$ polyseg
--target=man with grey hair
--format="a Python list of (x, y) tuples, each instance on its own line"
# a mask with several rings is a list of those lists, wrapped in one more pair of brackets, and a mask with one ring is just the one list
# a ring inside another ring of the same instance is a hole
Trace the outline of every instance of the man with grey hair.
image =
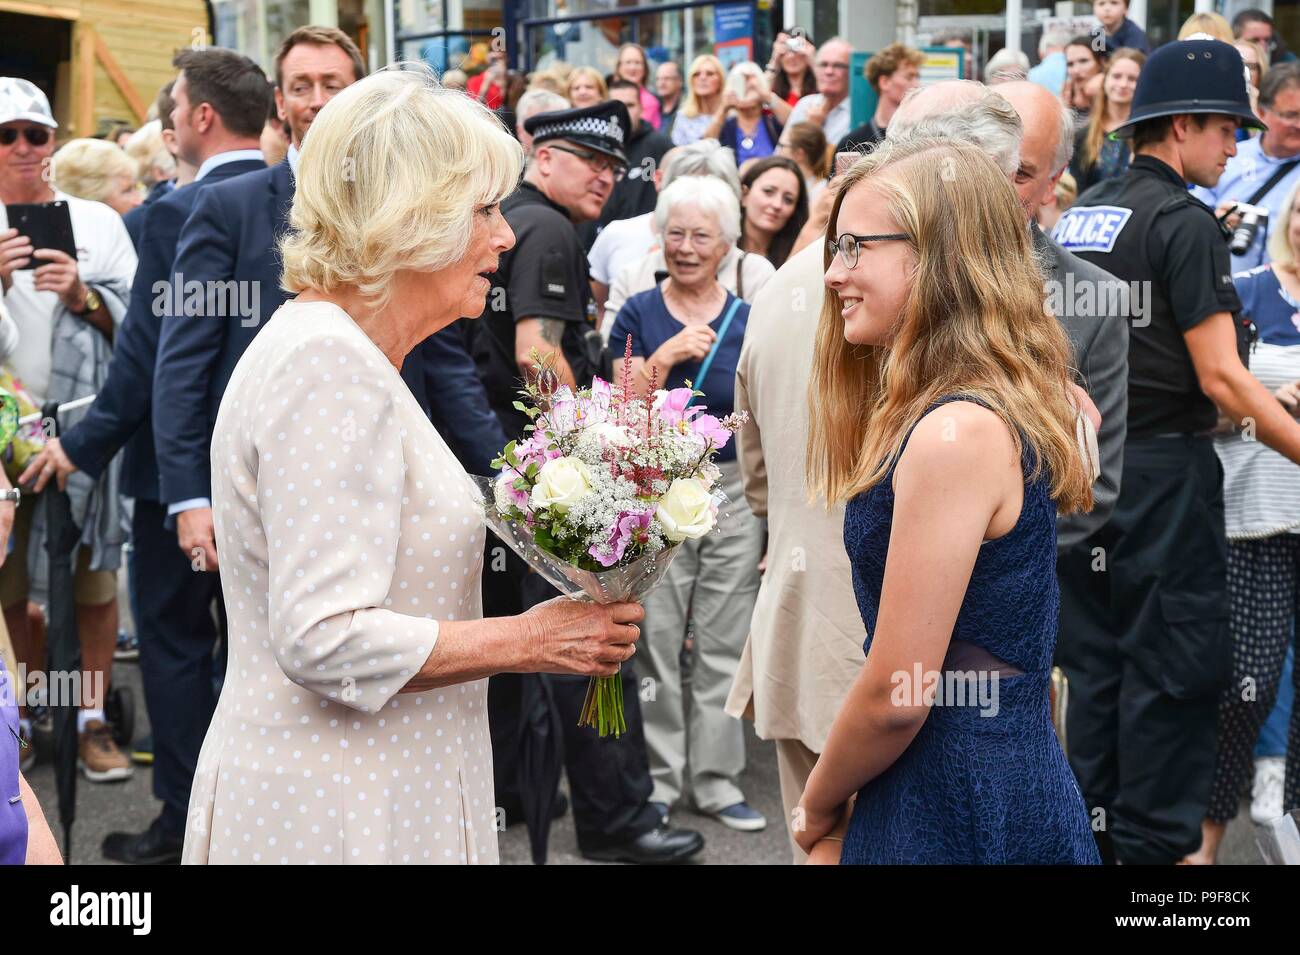
[(1024, 79), (1028, 74), (1030, 67), (1029, 59), (1022, 51), (1003, 48), (994, 53), (986, 65), (984, 73), (986, 84), (993, 85)]
[(1069, 160), (1073, 143), (1071, 116), (1058, 98), (1030, 80), (999, 85), (996, 95), (1005, 98), (1018, 114), (1023, 126), (1019, 164), (1012, 181), (1026, 211), (1035, 250), (1046, 273), (1046, 303), (1070, 337), (1079, 384), (1087, 391), (1103, 417), (1098, 436), (1100, 476), (1094, 485), (1094, 509), (1058, 519), (1058, 550), (1062, 552), (1081, 543), (1108, 520), (1118, 497), (1127, 427), (1127, 401), (1129, 312), (1143, 300), (1129, 298), (1129, 288), (1109, 273), (1062, 248), (1039, 229), (1036, 221), (1039, 207), (1052, 193)]
[(1068, 31), (1058, 28), (1044, 30), (1038, 46), (1039, 63), (1027, 72), (1029, 81), (1039, 84), (1055, 95), (1060, 96), (1066, 79), (1067, 67), (1065, 50), (1071, 39), (1071, 35)]
[(826, 41), (818, 50), (814, 64), (814, 70), (818, 93), (802, 97), (794, 107), (785, 125), (806, 121), (821, 125), (828, 142), (837, 143), (850, 131), (849, 71), (852, 47), (846, 40), (836, 37)]
[(918, 139), (953, 139), (977, 145), (1009, 177), (1013, 177), (1020, 163), (1020, 144), (1023, 131), (1021, 120), (1006, 98), (978, 81), (952, 80), (917, 89), (905, 98), (888, 129), (887, 137), (891, 142)]
[(533, 137), (525, 128), (525, 121), (535, 114), (558, 111), (570, 108), (569, 100), (559, 94), (544, 88), (535, 88), (529, 90), (522, 95), (517, 103), (515, 113), (516, 117), (515, 134), (524, 149), (526, 156), (531, 160)]
[[(756, 605), (750, 635), (727, 706), (728, 714), (753, 718), (757, 736), (776, 741), (779, 775), (788, 826), (835, 716), (862, 663), (863, 625), (853, 601), (850, 570), (842, 543), (843, 509), (808, 505), (802, 468), (807, 440), (806, 410), (788, 397), (806, 393), (824, 289), (822, 243), (811, 243), (789, 259), (754, 300), (737, 374), (736, 409), (749, 412), (750, 420), (738, 435), (738, 453), (750, 510), (769, 521), (769, 560)], [(1026, 207), (1027, 229), (1042, 193), (1023, 191), (1027, 156), (1049, 168), (1051, 182), (1065, 165), (1057, 140), (1064, 127), (1053, 116), (1047, 121), (1053, 134), (1026, 136), (1027, 131), (1043, 133), (1041, 115), (1026, 109), (1026, 122), (1006, 98), (974, 81), (939, 82), (907, 96), (888, 128), (887, 141), (920, 138), (958, 139), (975, 144), (1008, 174)], [(1101, 474), (1094, 487), (1096, 502), (1092, 513), (1062, 518), (1058, 523), (1058, 545), (1077, 543), (1106, 521), (1116, 497), (1126, 415), (1127, 327), (1113, 315), (1090, 319), (1062, 313), (1058, 317), (1069, 335), (1082, 387), (1090, 392), (1102, 415)], [(1067, 270), (1087, 282), (1108, 276), (1063, 252), (1039, 233), (1034, 242), (1056, 276)], [(796, 863), (804, 856), (793, 846)]]

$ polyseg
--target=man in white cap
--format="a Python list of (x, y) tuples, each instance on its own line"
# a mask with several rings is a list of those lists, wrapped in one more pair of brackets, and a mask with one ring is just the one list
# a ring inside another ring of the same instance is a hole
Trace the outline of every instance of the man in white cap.
[[(30, 239), (9, 225), (7, 210), (0, 208), (0, 281), (4, 304), (18, 330), (19, 342), (7, 361), (36, 403), (62, 402), (96, 392), (106, 375), (115, 328), (123, 317), (137, 262), (132, 243), (119, 215), (106, 205), (65, 195), (52, 188), (47, 168), (55, 148), (56, 123), (44, 94), (34, 84), (19, 78), (0, 77), (0, 204), (67, 203), (76, 255), (56, 249), (34, 248)], [(58, 594), (53, 599), (75, 598), (85, 686), (79, 715), (80, 759), (89, 780), (106, 782), (131, 776), (131, 764), (115, 745), (104, 717), (104, 696), (117, 633), (116, 577), (123, 542), (116, 467), (95, 479), (76, 474), (66, 483), (74, 517), (82, 531), (72, 595)], [(15, 517), (13, 550), (0, 569), (0, 602), (20, 660), (32, 663), (26, 610), (29, 591), (44, 588), (43, 523), (38, 496), (23, 498)]]

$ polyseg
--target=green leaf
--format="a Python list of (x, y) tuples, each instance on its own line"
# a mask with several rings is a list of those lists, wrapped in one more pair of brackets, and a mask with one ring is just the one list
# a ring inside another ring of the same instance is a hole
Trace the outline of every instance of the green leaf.
[(522, 401), (517, 400), (512, 402), (512, 407), (517, 410), (521, 412), (526, 413), (530, 410)]

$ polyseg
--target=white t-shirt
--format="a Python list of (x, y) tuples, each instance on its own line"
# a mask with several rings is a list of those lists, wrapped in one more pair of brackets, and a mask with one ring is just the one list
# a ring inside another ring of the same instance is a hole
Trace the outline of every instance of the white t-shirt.
[[(822, 125), (823, 131), (829, 143), (834, 147), (850, 130), (850, 97), (846, 96), (841, 102), (829, 111)], [(813, 106), (821, 103), (823, 99), (822, 94), (811, 94), (800, 98), (793, 108), (785, 125), (789, 126), (807, 120), (808, 113)]]
[[(34, 268), (12, 273), (12, 287), (4, 297), (4, 303), (18, 331), (17, 345), (5, 361), (39, 407), (46, 400), (51, 377), (52, 339), (53, 324), (59, 304), (58, 296), (52, 291), (35, 291)], [(129, 281), (136, 269), (136, 255), (128, 233), (119, 214), (103, 203), (78, 198), (56, 191), (54, 198), (68, 202), (77, 251), (78, 269), (82, 281), (90, 283), (97, 277), (124, 277)], [(0, 231), (8, 228), (7, 214), (0, 204)]]
[(589, 253), (589, 270), (591, 278), (608, 286), (627, 263), (641, 259), (659, 246), (659, 240), (654, 231), (654, 213), (650, 212), (632, 218), (612, 221), (604, 227), (597, 237)]

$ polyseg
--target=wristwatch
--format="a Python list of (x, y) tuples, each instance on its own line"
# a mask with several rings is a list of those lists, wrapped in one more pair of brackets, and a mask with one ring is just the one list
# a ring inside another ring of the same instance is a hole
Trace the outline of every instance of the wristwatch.
[(0, 503), (12, 501), (17, 506), (21, 499), (22, 493), (20, 488), (13, 487), (0, 492)]
[(94, 288), (88, 286), (83, 309), (76, 314), (81, 315), (86, 315), (99, 309), (102, 305), (102, 299)]

